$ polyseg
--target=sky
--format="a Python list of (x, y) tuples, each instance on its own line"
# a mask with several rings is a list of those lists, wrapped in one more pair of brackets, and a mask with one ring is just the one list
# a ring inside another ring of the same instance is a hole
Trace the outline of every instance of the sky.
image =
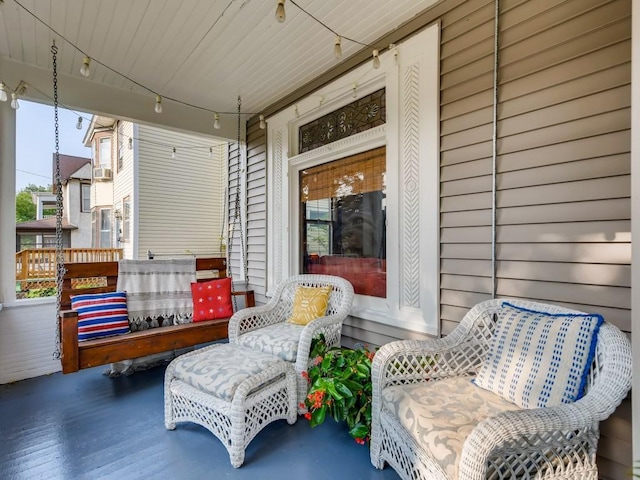
[[(16, 193), (31, 183), (40, 186), (46, 186), (53, 183), (53, 154), (55, 150), (54, 117), (54, 110), (51, 106), (20, 100), (20, 106), (17, 111), (16, 140)], [(59, 153), (90, 158), (91, 154), (91, 149), (84, 146), (82, 140), (88, 126), (91, 115), (59, 109)], [(83, 117), (82, 130), (77, 130), (76, 126), (79, 114)]]

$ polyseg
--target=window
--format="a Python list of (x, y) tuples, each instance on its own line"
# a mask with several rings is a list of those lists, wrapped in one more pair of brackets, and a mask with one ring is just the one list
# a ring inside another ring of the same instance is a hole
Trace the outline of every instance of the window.
[(99, 248), (111, 248), (111, 209), (100, 209), (100, 241)]
[(130, 240), (131, 215), (131, 200), (130, 196), (126, 196), (123, 201), (123, 227), (122, 238), (124, 243), (128, 243)]
[(90, 200), (90, 196), (91, 188), (90, 184), (82, 183), (81, 186), (81, 212), (91, 212)]
[(91, 243), (92, 248), (97, 248), (98, 246), (98, 241), (97, 243), (98, 238), (97, 233), (97, 212), (94, 208), (91, 213), (92, 242)]
[(353, 283), (355, 294), (386, 298), (386, 217), (385, 186), (386, 148), (382, 147), (370, 151), (303, 170), (300, 174), (301, 210), (301, 233), (302, 271), (306, 273), (329, 274), (343, 277)]
[(111, 168), (111, 137), (103, 137), (99, 139), (99, 156), (98, 160), (100, 168)]

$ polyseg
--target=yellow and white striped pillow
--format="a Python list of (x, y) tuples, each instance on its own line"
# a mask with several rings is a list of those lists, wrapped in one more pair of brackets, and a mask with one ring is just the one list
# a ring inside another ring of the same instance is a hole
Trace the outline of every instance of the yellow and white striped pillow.
[(291, 323), (301, 325), (306, 325), (314, 319), (324, 316), (328, 306), (329, 296), (331, 290), (331, 286), (321, 287), (314, 287), (298, 286), (296, 289), (291, 316), (287, 321)]

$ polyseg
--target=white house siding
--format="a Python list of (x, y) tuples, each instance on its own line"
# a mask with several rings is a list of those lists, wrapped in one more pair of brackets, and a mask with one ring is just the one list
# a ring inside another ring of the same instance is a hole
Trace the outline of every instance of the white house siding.
[[(114, 130), (113, 141), (116, 145), (116, 151), (114, 152), (113, 173), (113, 201), (114, 209), (118, 209), (124, 214), (123, 203), (123, 199), (128, 196), (131, 198), (130, 228), (129, 237), (126, 241), (116, 244), (116, 240), (121, 236), (118, 232), (114, 232), (114, 245), (118, 248), (123, 248), (123, 257), (130, 259), (134, 258), (133, 244), (133, 226), (135, 223), (135, 218), (133, 205), (136, 200), (134, 193), (134, 140), (131, 141), (131, 150), (129, 147), (129, 139), (134, 137), (132, 123), (123, 121), (122, 129), (123, 139), (118, 138), (118, 128), (117, 123)], [(122, 168), (118, 168), (119, 154), (122, 153)], [(122, 144), (122, 149), (117, 147)]]
[(40, 301), (22, 301), (19, 306), (5, 307), (0, 310), (0, 384), (6, 383), (52, 373), (60, 370), (60, 361), (54, 359), (56, 322), (55, 303), (47, 299), (44, 304)]
[[(226, 147), (223, 143), (208, 137), (191, 135), (140, 125), (138, 129), (139, 178), (138, 219), (138, 231), (139, 235), (138, 258), (146, 258), (147, 249), (156, 254), (197, 254), (204, 255), (219, 254), (222, 229)], [(176, 147), (176, 159), (171, 159), (172, 147)], [(209, 149), (213, 148), (213, 159)]]
[[(631, 332), (630, 245), (630, 1), (500, 0), (497, 155), (497, 295), (534, 299), (599, 313), (626, 332)], [(445, 0), (410, 23), (411, 29), (441, 21), (440, 124), (440, 284), (440, 320), (442, 335), (451, 332), (471, 306), (492, 296), (491, 248), (493, 75), (494, 57), (494, 0)], [(624, 402), (612, 418), (602, 424), (599, 456), (600, 478), (628, 478), (631, 462), (631, 420), (629, 402)], [(379, 344), (416, 334), (360, 319), (356, 326), (347, 320), (344, 330), (346, 344), (358, 340)], [(249, 277), (258, 281), (264, 278), (266, 256), (249, 263)], [(252, 124), (248, 128), (248, 143), (253, 151), (260, 152), (259, 143), (267, 140)], [(260, 219), (250, 219), (248, 231), (260, 231)], [(259, 153), (254, 160), (253, 172), (259, 172), (258, 155), (265, 166), (266, 155)], [(301, 100), (293, 96), (278, 103), (282, 107)], [(323, 85), (336, 77), (316, 79), (314, 85)], [(259, 191), (255, 182), (247, 191)]]
[(76, 172), (64, 188), (65, 195), (64, 204), (66, 208), (65, 214), (71, 224), (76, 225), (79, 229), (71, 231), (71, 247), (76, 248), (91, 247), (92, 236), (91, 225), (91, 215), (90, 211), (82, 212), (82, 196), (81, 191), (82, 187), (82, 183), (78, 178), (86, 179), (86, 183), (91, 182), (91, 165), (89, 162)]

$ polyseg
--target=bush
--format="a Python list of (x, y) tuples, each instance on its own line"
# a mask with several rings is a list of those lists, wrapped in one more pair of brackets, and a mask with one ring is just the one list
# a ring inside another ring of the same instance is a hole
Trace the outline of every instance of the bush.
[(309, 411), (304, 415), (310, 422), (312, 428), (324, 422), (327, 414), (333, 417), (336, 422), (347, 422), (350, 434), (358, 444), (365, 444), (369, 440), (371, 425), (371, 397), (372, 393), (371, 364), (374, 354), (365, 347), (354, 349), (339, 348), (335, 347), (328, 349), (323, 335), (313, 340), (310, 359), (311, 368), (302, 374), (310, 384), (309, 394), (301, 406)]

